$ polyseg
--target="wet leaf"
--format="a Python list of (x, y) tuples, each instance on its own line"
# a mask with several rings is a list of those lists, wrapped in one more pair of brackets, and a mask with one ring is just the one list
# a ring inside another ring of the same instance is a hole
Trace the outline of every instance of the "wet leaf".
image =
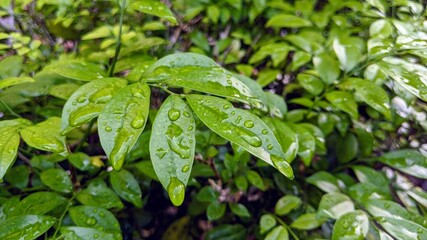
[(281, 197), (276, 203), (274, 210), (274, 211), (277, 215), (282, 216), (286, 215), (290, 212), (295, 209), (298, 209), (302, 204), (302, 202), (300, 198), (296, 196), (291, 195), (288, 195)]
[(61, 233), (61, 237), (65, 239), (82, 240), (91, 239), (95, 239), (112, 240), (121, 239), (121, 237), (116, 237), (111, 233), (107, 233), (103, 231), (92, 228), (70, 226), (69, 226), (68, 227), (64, 227), (60, 228)]
[(356, 210), (345, 214), (338, 219), (335, 224), (333, 229), (332, 236), (332, 240), (347, 239), (364, 239), (367, 234), (369, 230), (369, 221), (368, 217), (365, 212), (360, 210)]
[(246, 237), (246, 228), (239, 224), (232, 225), (228, 224), (223, 224), (225, 225), (220, 225), (210, 230), (206, 235), (206, 240), (217, 240), (221, 239), (234, 240), (238, 240), (245, 239)]
[(265, 214), (261, 216), (260, 223), (260, 233), (263, 234), (269, 232), (272, 228), (276, 226), (277, 222), (275, 216), (271, 214)]
[(312, 160), (316, 149), (316, 140), (309, 130), (302, 125), (300, 124), (293, 124), (289, 126), (294, 130), (297, 135), (298, 139), (298, 154), (301, 158), (305, 166), (310, 166)]
[(16, 239), (29, 240), (35, 239), (51, 228), (56, 221), (55, 218), (49, 216), (31, 215), (22, 215), (8, 219), (0, 225), (0, 238), (4, 240), (12, 240)]
[(212, 94), (225, 97), (253, 105), (259, 108), (263, 107), (261, 102), (247, 85), (215, 63), (214, 61), (205, 56), (192, 53), (180, 53), (176, 54), (170, 55), (159, 60), (148, 69), (142, 80), (155, 83), (166, 84), (171, 86), (180, 87)]
[(262, 178), (257, 172), (252, 170), (248, 170), (246, 173), (246, 176), (248, 180), (251, 184), (259, 189), (264, 191), (266, 189)]
[(357, 104), (355, 101), (354, 96), (350, 92), (342, 91), (331, 91), (333, 92), (328, 92), (325, 96), (328, 101), (335, 107), (347, 113), (354, 119), (358, 119), (358, 113)]
[(272, 130), (284, 151), (284, 155), (285, 155), (284, 159), (288, 162), (292, 162), (295, 158), (298, 152), (298, 136), (288, 125), (276, 118), (263, 118), (263, 120), (271, 130)]
[(289, 238), (288, 230), (285, 227), (281, 226), (277, 226), (269, 233), (267, 235), (265, 239), (266, 240), (278, 240), (276, 239), (284, 240), (288, 240)]
[(97, 180), (90, 183), (87, 188), (80, 191), (76, 196), (78, 201), (85, 205), (102, 207), (107, 209), (116, 208), (120, 209), (124, 207), (123, 203), (121, 202), (119, 198), (115, 193), (115, 192), (108, 188), (104, 182), (99, 180)]
[(249, 211), (246, 207), (245, 205), (238, 203), (229, 203), (229, 206), (232, 212), (238, 216), (244, 218), (250, 218), (251, 216), (250, 212)]
[(16, 206), (15, 215), (33, 214), (38, 215), (42, 215), (47, 213), (53, 210), (61, 205), (65, 203), (66, 199), (60, 195), (56, 193), (50, 192), (37, 192), (31, 194), (26, 197)]
[(29, 77), (11, 77), (7, 78), (0, 80), (0, 89), (6, 88), (11, 86), (26, 83), (31, 82), (35, 82), (35, 80), (33, 78)]
[(266, 27), (283, 28), (293, 28), (308, 27), (313, 25), (310, 21), (303, 18), (298, 17), (294, 15), (284, 14), (277, 14), (279, 15), (275, 15), (269, 19), (270, 20), (266, 23)]
[(338, 38), (334, 39), (333, 44), (333, 48), (336, 55), (340, 63), (341, 69), (342, 69), (346, 72), (349, 72), (351, 70), (358, 64), (362, 54), (359, 48), (358, 47), (360, 41), (364, 44), (362, 39), (351, 37), (352, 38), (348, 37), (349, 38)]
[(353, 199), (360, 202), (366, 201), (370, 199), (391, 199), (390, 193), (388, 192), (384, 192), (384, 190), (371, 183), (367, 182), (363, 182), (365, 183), (358, 183), (349, 187), (348, 189), (348, 193), (351, 197)]
[(355, 210), (355, 207), (353, 203), (350, 198), (343, 194), (339, 193), (328, 193), (323, 195), (320, 202), (316, 215), (317, 219), (325, 221), (329, 219), (338, 219), (343, 215), (347, 213)]
[(379, 19), (371, 24), (369, 28), (369, 34), (371, 38), (382, 38), (384, 39), (390, 36), (393, 32), (393, 27), (387, 19)]
[(55, 169), (50, 169), (43, 171), (40, 175), (41, 181), (46, 185), (52, 189), (56, 191), (64, 193), (68, 193), (72, 192), (73, 188), (73, 184), (72, 183), (69, 175), (63, 170), (58, 168), (53, 168)]
[(363, 205), (369, 213), (373, 216), (377, 218), (384, 217), (410, 220), (414, 214), (410, 212), (403, 207), (399, 204), (395, 202), (387, 200), (373, 199), (375, 200), (368, 200), (364, 202), (363, 201)]
[(194, 159), (195, 147), (196, 142), (195, 137), (195, 121), (191, 110), (179, 96), (175, 95), (171, 95), (162, 105), (157, 114), (153, 124), (150, 142), (150, 154), (152, 163), (157, 176), (165, 189), (166, 189), (173, 204), (177, 206), (181, 205), (184, 199), (185, 189), (190, 176)]
[(318, 221), (315, 213), (308, 213), (301, 215), (296, 219), (294, 220), (290, 226), (293, 228), (295, 228), (301, 230), (310, 230), (318, 228), (321, 224), (322, 223)]
[(214, 201), (209, 204), (206, 212), (208, 220), (211, 221), (217, 220), (221, 218), (225, 213), (226, 209), (226, 205), (225, 203), (221, 203), (217, 201)]
[(138, 182), (133, 175), (128, 171), (124, 169), (118, 172), (114, 171), (110, 172), (110, 180), (113, 190), (123, 199), (135, 205), (136, 207), (141, 208), (142, 206), (142, 199), (141, 201), (142, 194), (141, 189)]
[(219, 195), (219, 192), (215, 191), (211, 186), (206, 186), (201, 189), (200, 190), (197, 194), (197, 200), (201, 202), (209, 202), (209, 203), (214, 201), (218, 199)]
[(331, 174), (327, 172), (321, 171), (312, 175), (306, 179), (307, 182), (316, 186), (322, 190), (328, 193), (335, 192), (340, 192), (338, 185), (337, 179)]
[(171, 11), (164, 3), (154, 0), (134, 0), (129, 6), (131, 9), (144, 13), (162, 18), (174, 24), (175, 25), (179, 24)]
[(410, 175), (418, 177), (423, 179), (427, 179), (427, 157), (421, 153), (415, 150), (409, 149), (404, 149), (402, 150), (398, 150), (386, 153), (381, 156), (377, 160), (381, 162), (397, 169)]
[(63, 60), (52, 63), (44, 68), (43, 71), (38, 74), (41, 79), (45, 75), (56, 75), (63, 78), (72, 80), (83, 81), (91, 81), (99, 78), (103, 78), (106, 76), (105, 72), (101, 69), (100, 65), (82, 60)]
[(403, 219), (399, 219), (386, 217), (380, 217), (377, 222), (386, 230), (389, 234), (398, 239), (412, 240), (427, 239), (427, 229), (424, 227), (411, 221)]
[(360, 182), (368, 182), (373, 184), (380, 188), (385, 189), (383, 188), (387, 189), (386, 192), (389, 192), (388, 187), (390, 183), (386, 176), (385, 176), (383, 172), (374, 169), (369, 167), (363, 166), (359, 165), (361, 166), (352, 166), (352, 168)]
[(22, 189), (27, 187), (29, 182), (30, 176), (30, 170), (28, 166), (24, 165), (19, 165), (14, 167), (13, 167), (9, 170), (8, 171), (4, 177), (4, 181), (5, 180), (12, 186)]
[(72, 83), (63, 83), (65, 84), (60, 84), (52, 86), (49, 90), (49, 95), (54, 96), (54, 97), (66, 100), (78, 89), (82, 86)]
[(148, 118), (150, 99), (150, 90), (148, 86), (140, 83), (136, 83), (127, 86), (119, 91), (107, 104), (102, 110), (99, 116), (98, 123), (98, 131), (100, 138), (101, 145), (108, 156), (110, 162), (115, 170), (118, 171), (122, 168), (127, 155), (134, 145), (144, 128)]
[(77, 89), (68, 99), (63, 108), (61, 125), (62, 129), (62, 134), (65, 134), (74, 128), (83, 125), (99, 115), (101, 111), (105, 106), (118, 91), (125, 87), (127, 83), (126, 80), (118, 78), (106, 78), (102, 79), (97, 79), (86, 84)]
[(275, 116), (281, 118), (282, 118), (286, 115), (287, 111), (287, 107), (286, 102), (285, 102), (283, 97), (279, 96), (279, 95), (268, 92), (265, 92), (265, 104), (266, 104), (271, 116)]
[(220, 136), (240, 146), (252, 154), (278, 169), (284, 175), (293, 179), (293, 172), (291, 167), (287, 161), (279, 143), (274, 135), (264, 122), (254, 115), (244, 110), (234, 108), (230, 102), (216, 97), (197, 95), (187, 95), (187, 99), (191, 107), (202, 122)]
[(68, 154), (68, 159), (71, 164), (78, 169), (82, 171), (93, 171), (99, 168), (100, 166), (97, 165), (93, 158), (84, 153), (80, 152), (76, 152), (69, 155)]
[(336, 81), (337, 81), (341, 71), (340, 70), (338, 61), (332, 57), (327, 53), (323, 53), (314, 57), (313, 60), (314, 67), (317, 72), (320, 76), (320, 77), (325, 84), (329, 85)]
[(339, 162), (342, 163), (346, 163), (350, 161), (355, 158), (357, 154), (359, 149), (359, 145), (356, 137), (353, 133), (349, 133), (344, 137), (340, 137), (336, 145), (335, 151)]
[(52, 117), (44, 121), (33, 126), (26, 127), (20, 131), (21, 136), (26, 143), (31, 146), (38, 149), (51, 152), (58, 153), (63, 154), (61, 155), (67, 154), (65, 143), (65, 137), (60, 135), (60, 131), (61, 119), (58, 117)]
[(356, 79), (352, 78), (352, 84), (356, 91), (356, 95), (360, 97), (364, 102), (376, 110), (384, 115), (387, 119), (391, 120), (390, 106), (389, 102), (390, 102), (387, 92), (382, 88), (370, 81), (362, 79)]
[(317, 77), (310, 74), (305, 73), (301, 73), (297, 75), (297, 79), (301, 86), (310, 93), (314, 95), (318, 95), (323, 92), (324, 86), (323, 82)]
[(114, 214), (104, 208), (92, 206), (76, 206), (69, 209), (69, 213), (71, 218), (76, 225), (80, 227), (86, 227), (95, 228), (102, 231), (109, 232), (119, 232), (121, 231), (119, 223)]

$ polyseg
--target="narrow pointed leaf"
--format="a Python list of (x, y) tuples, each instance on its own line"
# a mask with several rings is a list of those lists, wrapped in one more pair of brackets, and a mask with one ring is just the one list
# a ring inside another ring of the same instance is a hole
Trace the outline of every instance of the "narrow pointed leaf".
[(163, 186), (167, 191), (174, 205), (181, 205), (184, 199), (185, 187), (189, 179), (194, 159), (195, 147), (195, 123), (194, 118), (190, 109), (182, 99), (176, 95), (171, 95), (163, 104), (159, 110), (153, 124), (152, 132), (150, 140), (150, 154), (155, 172)]
[(191, 107), (203, 123), (220, 136), (240, 146), (252, 154), (278, 169), (281, 173), (290, 178), (293, 178), (293, 172), (291, 167), (287, 161), (282, 149), (276, 138), (267, 125), (254, 115), (246, 111), (240, 109), (234, 108), (230, 102), (216, 97), (197, 95), (188, 95), (187, 99)]
[(364, 211), (358, 210), (347, 213), (339, 218), (336, 222), (333, 229), (332, 236), (332, 240), (349, 239), (365, 239), (365, 237), (368, 233), (369, 229), (369, 221), (368, 217)]
[(150, 101), (150, 90), (148, 86), (140, 83), (134, 83), (120, 90), (107, 104), (101, 112), (99, 116), (98, 123), (99, 128), (98, 130), (102, 147), (108, 156), (110, 162), (115, 170), (118, 171), (122, 168), (127, 155), (134, 145), (145, 126), (148, 117)]
[(292, 162), (295, 158), (298, 152), (298, 135), (286, 124), (278, 119), (272, 118), (264, 118), (263, 120), (270, 128), (272, 130), (284, 151), (285, 158), (284, 159), (288, 162)]
[(118, 91), (126, 86), (126, 80), (118, 78), (106, 78), (92, 81), (82, 86), (69, 97), (63, 109), (61, 126), (64, 134), (71, 130), (72, 128), (81, 126), (81, 125), (89, 122), (94, 118), (98, 116), (101, 111), (110, 100)]
[(0, 80), (0, 89), (1, 89), (15, 85), (22, 84), (22, 83), (35, 82), (35, 81), (33, 78), (29, 77), (12, 77), (8, 78)]
[(391, 235), (397, 239), (414, 240), (427, 239), (427, 229), (424, 227), (411, 221), (403, 219), (399, 219), (387, 217), (378, 217), (378, 223)]
[(407, 149), (402, 149), (404, 150), (399, 150), (386, 153), (377, 159), (383, 163), (395, 168), (400, 171), (404, 172), (410, 175), (418, 177), (423, 179), (427, 179), (427, 157), (421, 153), (415, 150)]
[(0, 239), (8, 240), (17, 239), (26, 240), (30, 240), (35, 239), (51, 228), (56, 221), (55, 218), (49, 216), (31, 215), (22, 215), (20, 216), (14, 217), (7, 220), (0, 225)]

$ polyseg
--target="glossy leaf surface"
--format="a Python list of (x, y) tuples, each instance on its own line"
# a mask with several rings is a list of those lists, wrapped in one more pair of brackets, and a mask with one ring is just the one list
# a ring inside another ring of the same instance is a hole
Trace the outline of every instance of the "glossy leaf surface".
[(184, 199), (185, 189), (190, 176), (194, 159), (195, 147), (195, 123), (194, 118), (190, 109), (182, 99), (176, 95), (171, 95), (163, 104), (159, 110), (154, 121), (150, 141), (150, 154), (152, 163), (157, 176), (165, 189), (166, 189), (173, 204), (177, 206), (181, 205)]
[(377, 159), (381, 162), (397, 169), (410, 175), (412, 175), (423, 179), (427, 179), (427, 157), (421, 153), (415, 150), (405, 149), (401, 150), (398, 150), (390, 152), (384, 154)]
[(136, 0), (132, 1), (129, 7), (137, 11), (148, 14), (157, 16), (161, 18), (163, 18), (172, 23), (176, 25), (178, 23), (176, 19), (173, 15), (171, 11), (164, 3), (154, 0)]
[(345, 238), (346, 239), (364, 239), (367, 234), (369, 230), (369, 221), (368, 217), (365, 212), (360, 210), (356, 210), (345, 214), (338, 219), (334, 226), (332, 234), (332, 240), (337, 240)]
[(264, 118), (263, 120), (267, 125), (274, 133), (281, 146), (283, 151), (284, 151), (285, 158), (284, 159), (288, 162), (292, 162), (295, 158), (297, 154), (299, 149), (298, 142), (298, 135), (285, 123), (284, 122), (274, 118)]
[(28, 240), (35, 239), (51, 228), (56, 221), (53, 217), (48, 216), (34, 215), (22, 215), (20, 216), (14, 217), (7, 220), (0, 225), (0, 238), (6, 240), (12, 240), (17, 239)]
[(277, 221), (274, 215), (270, 214), (265, 214), (261, 216), (260, 223), (260, 233), (262, 234), (266, 233), (272, 229), (272, 228), (276, 226), (277, 222)]
[(117, 239), (113, 234), (104, 232), (104, 231), (99, 230), (92, 228), (70, 226), (66, 227), (62, 227), (60, 230), (63, 238), (74, 239), (78, 240), (93, 239), (113, 240)]
[(78, 201), (85, 205), (101, 207), (108, 209), (113, 208), (121, 209), (124, 206), (117, 195), (112, 190), (108, 188), (104, 182), (100, 181), (94, 181), (89, 184), (88, 187), (80, 191), (76, 196)]
[(46, 75), (51, 75), (53, 74), (68, 79), (80, 81), (89, 81), (94, 80), (100, 78), (104, 78), (106, 75), (99, 65), (89, 62), (82, 60), (64, 60), (55, 62), (45, 67), (39, 75), (39, 77)]
[(403, 219), (399, 219), (386, 217), (380, 217), (378, 220), (379, 224), (389, 233), (393, 236), (398, 239), (412, 240), (427, 239), (427, 229), (424, 227), (411, 221)]
[(280, 198), (277, 202), (275, 206), (274, 211), (277, 215), (282, 216), (286, 215), (287, 214), (293, 210), (299, 208), (302, 204), (302, 202), (300, 198), (296, 196), (291, 195), (287, 195), (285, 196)]
[(136, 83), (128, 86), (119, 91), (108, 103), (99, 115), (98, 123), (99, 127), (98, 131), (102, 147), (108, 156), (111, 164), (116, 171), (119, 171), (123, 166), (126, 156), (133, 147), (144, 128), (148, 117), (150, 98), (150, 90), (148, 86), (140, 83)]
[(302, 215), (301, 215), (291, 223), (293, 224), (289, 225), (293, 228), (295, 228), (301, 230), (310, 230), (318, 228), (320, 226), (321, 222), (317, 220), (316, 215), (317, 214), (311, 213), (306, 213)]
[(312, 175), (306, 179), (307, 182), (316, 186), (322, 190), (328, 193), (335, 192), (340, 192), (338, 185), (337, 179), (331, 174), (327, 172), (321, 171)]
[(76, 225), (82, 227), (96, 228), (96, 229), (107, 232), (120, 232), (120, 226), (118, 221), (114, 215), (109, 211), (103, 208), (94, 206), (77, 206), (70, 208), (69, 213), (71, 218)]
[(343, 91), (334, 91), (330, 92), (325, 95), (327, 100), (335, 107), (349, 114), (353, 119), (357, 119), (358, 118), (358, 114), (357, 105), (353, 96), (354, 95), (349, 92)]
[(138, 182), (135, 178), (128, 170), (122, 169), (121, 171), (117, 172), (114, 171), (110, 173), (110, 180), (113, 190), (123, 199), (133, 204), (138, 208), (142, 207), (142, 199), (141, 201), (142, 193)]
[(277, 226), (269, 233), (267, 235), (265, 239), (268, 240), (274, 240), (279, 239), (284, 240), (288, 240), (289, 238), (288, 230), (285, 227), (281, 226)]
[(319, 55), (314, 57), (313, 60), (314, 67), (317, 72), (320, 76), (322, 80), (325, 84), (331, 84), (337, 80), (340, 74), (340, 71), (338, 62), (332, 57), (328, 54), (327, 53), (323, 53)]
[(23, 199), (20, 203), (15, 206), (16, 207), (15, 211), (16, 215), (22, 215), (26, 214), (37, 215), (42, 215), (47, 213), (53, 210), (66, 202), (66, 199), (62, 196), (56, 193), (52, 192), (37, 192), (29, 195)]
[(73, 186), (70, 177), (64, 170), (58, 168), (56, 169), (50, 169), (43, 171), (40, 175), (41, 181), (52, 189), (56, 191), (65, 193), (69, 193), (73, 190)]
[(197, 95), (187, 95), (187, 99), (191, 107), (196, 114), (205, 125), (222, 137), (235, 143), (262, 160), (275, 167), (284, 175), (293, 179), (293, 172), (291, 167), (285, 159), (286, 157), (283, 152), (280, 145), (270, 129), (257, 117), (243, 110), (234, 108), (230, 102), (216, 97)]
[(29, 77), (11, 77), (9, 78), (8, 78), (0, 80), (0, 89), (2, 89), (15, 85), (32, 82), (36, 82), (35, 81), (33, 78)]
[(284, 14), (283, 14), (281, 15), (276, 15), (269, 20), (266, 24), (267, 27), (282, 28), (294, 28), (307, 27), (312, 25), (312, 23), (308, 20), (292, 15)]
[(373, 82), (361, 79), (355, 79), (352, 82), (357, 94), (362, 100), (370, 106), (384, 115), (387, 119), (391, 119), (390, 106), (389, 102), (390, 102), (387, 92), (382, 88), (373, 83)]
[(355, 207), (353, 203), (350, 198), (343, 194), (339, 193), (328, 193), (323, 195), (320, 202), (316, 215), (319, 220), (337, 219), (343, 215), (347, 213), (355, 210)]

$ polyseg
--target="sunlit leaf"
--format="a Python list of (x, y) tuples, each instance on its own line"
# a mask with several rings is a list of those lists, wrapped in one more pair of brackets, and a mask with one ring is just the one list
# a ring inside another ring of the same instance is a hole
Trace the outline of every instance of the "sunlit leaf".
[(337, 219), (343, 215), (347, 213), (355, 210), (354, 204), (349, 197), (343, 194), (339, 193), (328, 193), (323, 195), (319, 204), (316, 216), (319, 220)]
[(336, 222), (333, 229), (332, 236), (331, 240), (348, 239), (363, 239), (367, 234), (369, 230), (369, 221), (368, 217), (366, 213), (360, 210), (356, 210), (345, 214), (340, 217)]
[(0, 225), (0, 238), (6, 240), (20, 239), (25, 240), (30, 240), (35, 239), (44, 233), (51, 228), (56, 221), (55, 218), (49, 216), (31, 215), (22, 215), (8, 219)]
[(405, 149), (399, 150), (389, 152), (384, 154), (376, 160), (381, 162), (397, 169), (410, 175), (412, 175), (423, 179), (427, 179), (427, 157), (421, 153), (415, 150), (409, 149)]
[(296, 196), (291, 195), (287, 195), (285, 196), (280, 198), (277, 202), (275, 206), (274, 211), (277, 215), (282, 216), (287, 214), (293, 210), (298, 208), (301, 206), (302, 202), (300, 198)]
[(76, 225), (82, 227), (86, 227), (95, 228), (102, 231), (111, 232), (119, 232), (121, 231), (119, 223), (115, 216), (109, 211), (103, 208), (94, 206), (76, 206), (69, 209), (69, 213), (71, 218)]
[(176, 19), (170, 9), (163, 3), (159, 1), (155, 0), (133, 0), (129, 7), (137, 11), (151, 15), (154, 15), (163, 18), (172, 23), (176, 25), (178, 23)]
[(31, 82), (35, 82), (35, 80), (33, 78), (29, 77), (11, 77), (9, 78), (8, 78), (0, 80), (0, 89), (1, 89), (15, 85)]
[(278, 14), (269, 19), (270, 20), (266, 23), (266, 27), (283, 28), (293, 28), (308, 27), (312, 25), (310, 21), (303, 18), (298, 17), (294, 15), (282, 14)]

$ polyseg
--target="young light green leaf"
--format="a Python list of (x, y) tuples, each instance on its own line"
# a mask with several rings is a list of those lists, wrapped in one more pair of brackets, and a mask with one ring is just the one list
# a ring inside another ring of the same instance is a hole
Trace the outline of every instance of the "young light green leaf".
[(252, 170), (248, 170), (246, 173), (246, 176), (248, 180), (251, 184), (259, 189), (264, 191), (265, 190), (265, 186), (262, 178), (257, 172)]
[(105, 78), (103, 79), (98, 79), (90, 82), (82, 86), (70, 96), (64, 106), (62, 114), (62, 134), (65, 134), (74, 128), (86, 123), (98, 116), (101, 111), (114, 95), (120, 90), (125, 87), (127, 83), (126, 80), (118, 78)]
[(341, 69), (342, 69), (346, 72), (349, 72), (351, 70), (358, 64), (362, 54), (361, 53), (360, 49), (358, 47), (360, 41), (364, 42), (361, 39), (352, 37), (354, 38), (338, 38), (334, 39), (333, 44), (333, 48), (336, 55), (340, 63)]
[(407, 190), (407, 194), (415, 200), (421, 205), (427, 208), (427, 192), (422, 189), (423, 188), (417, 187), (412, 187), (408, 192)]
[(265, 240), (279, 240), (277, 239), (284, 240), (288, 240), (289, 238), (288, 230), (285, 227), (281, 226), (277, 226), (266, 236)]
[(35, 80), (33, 78), (29, 77), (12, 77), (8, 78), (0, 80), (0, 89), (6, 88), (14, 85), (23, 84), (21, 83), (35, 82)]
[(31, 215), (21, 215), (8, 219), (0, 225), (0, 239), (10, 239), (10, 240), (18, 238), (24, 240), (30, 240), (35, 239), (51, 228), (56, 221), (55, 218), (49, 216)]
[(250, 218), (251, 216), (250, 212), (249, 211), (246, 207), (245, 205), (238, 203), (229, 203), (229, 206), (232, 212), (238, 216), (244, 218)]
[(338, 185), (337, 179), (331, 174), (327, 172), (321, 171), (319, 171), (306, 179), (307, 182), (316, 186), (322, 190), (328, 193), (335, 192), (340, 192)]
[(320, 77), (325, 84), (329, 85), (336, 81), (337, 81), (341, 71), (340, 70), (339, 65), (337, 60), (330, 56), (330, 54), (326, 53), (321, 53), (313, 58), (313, 61), (314, 67), (317, 72), (320, 76)]
[(328, 92), (325, 96), (328, 101), (335, 107), (347, 113), (354, 119), (358, 119), (358, 113), (357, 104), (352, 93), (345, 91), (331, 91), (333, 92)]
[(290, 66), (291, 71), (295, 71), (309, 62), (310, 62), (312, 57), (311, 54), (307, 53), (303, 51), (296, 51), (293, 56)]
[(15, 211), (15, 215), (23, 215), (28, 214), (43, 215), (53, 210), (66, 202), (65, 198), (58, 194), (53, 192), (37, 192), (29, 195), (22, 200), (16, 207)]
[(290, 178), (293, 178), (293, 171), (286, 159), (287, 156), (283, 153), (282, 149), (276, 138), (267, 125), (254, 115), (244, 110), (234, 108), (230, 102), (216, 97), (199, 95), (192, 94), (186, 97), (191, 107), (203, 123), (220, 136), (240, 146), (252, 154), (278, 169), (281, 173)]
[(393, 32), (393, 27), (387, 19), (379, 19), (371, 24), (369, 28), (369, 34), (371, 38), (380, 38), (384, 39), (390, 36)]
[(336, 222), (333, 229), (332, 236), (332, 240), (349, 239), (364, 239), (367, 234), (369, 230), (369, 221), (368, 217), (364, 211), (357, 210), (347, 213), (339, 218)]
[(77, 60), (63, 60), (52, 63), (44, 68), (43, 71), (36, 75), (41, 78), (44, 75), (56, 75), (66, 79), (81, 81), (89, 81), (94, 80), (100, 78), (104, 78), (106, 75), (102, 68), (97, 64), (75, 59)]
[(277, 221), (274, 215), (270, 214), (265, 214), (261, 216), (260, 223), (260, 233), (263, 234), (269, 232), (272, 228), (276, 226), (277, 222)]
[(52, 168), (54, 169), (50, 169), (43, 171), (40, 175), (41, 181), (49, 187), (54, 190), (60, 192), (66, 193), (70, 193), (73, 189), (73, 185), (69, 175), (63, 170), (58, 168)]
[(100, 207), (90, 206), (77, 206), (69, 209), (69, 213), (71, 218), (76, 225), (82, 227), (86, 227), (95, 228), (107, 232), (119, 232), (121, 231), (119, 223), (115, 216), (109, 211), (105, 209)]
[(168, 21), (174, 24), (175, 25), (179, 24), (178, 23), (176, 19), (170, 9), (163, 3), (159, 1), (155, 0), (134, 0), (129, 6), (131, 9), (144, 13), (166, 19)]
[(411, 221), (403, 219), (392, 218), (388, 217), (380, 217), (377, 221), (388, 233), (397, 239), (412, 240), (427, 239), (427, 229), (424, 227)]
[(184, 199), (185, 191), (185, 187), (189, 179), (194, 159), (195, 149), (195, 123), (194, 118), (190, 109), (182, 99), (177, 95), (171, 95), (162, 105), (157, 114), (153, 124), (150, 142), (150, 154), (152, 163), (157, 176), (165, 189), (166, 189), (173, 204), (177, 206), (181, 205)]
[(356, 95), (360, 97), (363, 101), (376, 110), (383, 114), (387, 119), (391, 120), (390, 106), (389, 102), (390, 102), (388, 95), (385, 90), (374, 83), (373, 82), (361, 79), (356, 79), (352, 78), (352, 84), (356, 91)]
[(78, 201), (85, 205), (96, 206), (108, 209), (113, 208), (120, 209), (124, 207), (123, 203), (121, 202), (119, 198), (115, 193), (115, 192), (108, 188), (106, 184), (101, 180), (96, 180), (91, 182), (88, 187), (80, 191), (76, 196)]
[(109, 158), (109, 160), (115, 170), (118, 171), (122, 168), (127, 155), (134, 145), (144, 128), (148, 118), (150, 98), (150, 89), (146, 84), (134, 83), (120, 90), (107, 104), (100, 113), (98, 121), (100, 141), (103, 148)]
[(294, 15), (286, 14), (277, 14), (279, 15), (275, 15), (269, 19), (270, 20), (266, 23), (266, 27), (283, 28), (294, 28), (307, 27), (312, 26), (312, 25), (311, 21), (298, 17)]
[(427, 156), (424, 155), (416, 150), (406, 149), (401, 149), (403, 150), (398, 150), (386, 153), (381, 156), (377, 160), (385, 164), (395, 168), (410, 175), (418, 177), (423, 179), (427, 179)]
[(66, 100), (68, 100), (75, 91), (81, 87), (81, 86), (74, 83), (63, 83), (65, 84), (61, 84), (55, 85), (49, 88), (49, 95), (54, 96), (54, 97)]
[(20, 131), (21, 136), (26, 143), (31, 146), (38, 149), (51, 152), (58, 153), (63, 154), (61, 155), (67, 154), (67, 151), (65, 143), (65, 137), (60, 135), (61, 123), (61, 119), (58, 117), (52, 117), (44, 121), (33, 126), (26, 127)]
[(133, 175), (128, 171), (124, 169), (118, 172), (114, 171), (110, 172), (110, 181), (113, 189), (121, 198), (134, 204), (136, 207), (141, 208), (142, 206), (142, 198), (141, 200), (142, 194), (141, 189), (138, 182)]
[(120, 233), (113, 234), (92, 228), (83, 227), (67, 226), (69, 227), (64, 227), (60, 228), (61, 234), (61, 239), (85, 240), (86, 239), (95, 239), (112, 240), (121, 239), (121, 237)]
[(325, 221), (329, 219), (338, 219), (343, 215), (347, 213), (355, 210), (354, 204), (349, 197), (343, 194), (339, 193), (328, 193), (323, 195), (320, 202), (316, 215), (317, 219)]
[(211, 221), (217, 220), (221, 218), (225, 213), (226, 209), (226, 205), (225, 203), (221, 203), (217, 201), (215, 201), (209, 204), (206, 212), (208, 220)]
[(280, 216), (283, 216), (287, 214), (293, 210), (299, 208), (302, 204), (302, 202), (300, 198), (296, 196), (291, 195), (287, 195), (282, 197), (276, 202), (276, 204), (274, 210), (275, 213)]
[(298, 152), (299, 147), (298, 144), (298, 136), (288, 125), (276, 118), (264, 118), (263, 120), (271, 130), (272, 130), (284, 151), (285, 158), (284, 159), (288, 162), (292, 162), (295, 158)]
[(360, 202), (366, 201), (370, 199), (391, 199), (391, 196), (389, 192), (383, 191), (385, 190), (373, 184), (368, 182), (363, 182), (365, 183), (358, 183), (353, 185), (348, 188), (348, 193), (351, 197), (353, 199)]
[(265, 59), (266, 57), (270, 56), (272, 60), (273, 64), (273, 67), (276, 67), (285, 60), (288, 55), (289, 51), (293, 50), (293, 47), (289, 46), (288, 44), (284, 42), (279, 42), (281, 43), (272, 43), (264, 45), (258, 50), (253, 54), (249, 60), (250, 65), (251, 64), (259, 62)]
[(142, 81), (153, 82), (158, 82), (162, 84), (166, 84), (172, 86), (181, 87), (212, 94), (225, 97), (254, 105), (255, 107), (262, 108), (262, 102), (252, 91), (248, 86), (207, 57), (202, 55), (191, 53), (179, 53), (164, 57), (151, 66), (144, 75)]
[(316, 214), (314, 213), (308, 213), (301, 215), (291, 223), (293, 224), (289, 225), (293, 228), (295, 228), (301, 230), (310, 230), (318, 228), (321, 224), (321, 223), (318, 219), (317, 221)]

